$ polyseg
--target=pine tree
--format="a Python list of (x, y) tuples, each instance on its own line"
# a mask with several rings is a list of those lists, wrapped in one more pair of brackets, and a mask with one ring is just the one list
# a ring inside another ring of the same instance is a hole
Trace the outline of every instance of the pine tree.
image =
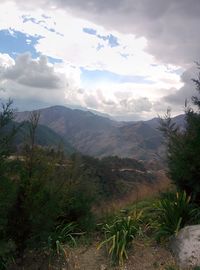
[[(193, 79), (194, 83), (195, 83), (198, 94), (197, 96), (192, 97), (192, 103), (193, 107), (187, 105), (185, 111), (185, 127), (181, 128), (177, 127), (173, 122), (170, 116), (170, 112), (168, 111), (164, 118), (161, 120), (161, 124), (160, 129), (163, 133), (166, 139), (167, 151), (168, 173), (173, 182), (179, 190), (185, 190), (187, 194), (192, 196), (193, 201), (200, 203), (200, 139), (200, 96), (199, 98), (200, 90), (200, 72), (197, 79)], [(198, 70), (200, 67), (198, 64)]]

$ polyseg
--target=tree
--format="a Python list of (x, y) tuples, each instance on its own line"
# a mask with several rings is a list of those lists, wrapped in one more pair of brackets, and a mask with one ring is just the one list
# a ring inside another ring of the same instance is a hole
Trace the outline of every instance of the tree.
[(15, 245), (13, 241), (8, 237), (7, 232), (8, 219), (8, 215), (7, 215), (11, 208), (16, 194), (16, 186), (13, 182), (10, 176), (10, 163), (8, 157), (11, 152), (11, 147), (13, 138), (17, 131), (12, 122), (14, 118), (14, 111), (12, 107), (12, 101), (9, 99), (7, 103), (3, 103), (0, 112), (0, 269), (6, 268), (7, 263), (9, 260), (11, 252), (12, 254), (15, 250)]
[(2, 107), (0, 111), (0, 156), (1, 160), (8, 156), (10, 153), (12, 141), (17, 131), (17, 130), (13, 124), (11, 129), (8, 127), (11, 125), (14, 118), (14, 110), (12, 107), (12, 100), (8, 100), (8, 102), (4, 104), (3, 102)]
[[(178, 189), (185, 190), (187, 194), (191, 196), (193, 201), (200, 203), (200, 139), (200, 96), (192, 97), (192, 101), (193, 107), (187, 105), (185, 111), (185, 128), (180, 128), (175, 125), (172, 121), (169, 110), (161, 122), (160, 129), (163, 133), (166, 139), (167, 150), (167, 154), (168, 172), (169, 176)], [(200, 92), (200, 73), (198, 78), (193, 80), (195, 84), (199, 96)], [(198, 64), (198, 70), (200, 67)]]
[(35, 146), (36, 136), (36, 131), (37, 129), (40, 116), (40, 113), (36, 111), (35, 111), (30, 114), (29, 123), (28, 141), (29, 141), (27, 146), (26, 144), (26, 162), (28, 173), (29, 178), (31, 178), (33, 173), (34, 163), (35, 154), (35, 150), (36, 144)]

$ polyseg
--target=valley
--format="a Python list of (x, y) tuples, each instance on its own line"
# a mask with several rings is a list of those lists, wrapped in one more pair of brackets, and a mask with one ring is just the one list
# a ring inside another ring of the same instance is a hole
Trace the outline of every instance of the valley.
[[(40, 116), (39, 123), (49, 128), (55, 132), (65, 140), (68, 141), (70, 145), (83, 154), (100, 158), (107, 156), (114, 156), (134, 158), (134, 159), (148, 161), (152, 160), (157, 161), (161, 161), (164, 154), (164, 147), (162, 143), (162, 136), (158, 129), (159, 123), (159, 119), (157, 118), (147, 121), (131, 122), (118, 122), (105, 117), (100, 116), (88, 111), (84, 111), (76, 109), (71, 109), (60, 106), (51, 107), (39, 110)], [(16, 115), (16, 121), (20, 122), (28, 120), (30, 112), (18, 112)], [(174, 122), (183, 124), (184, 115), (179, 116), (174, 118)]]

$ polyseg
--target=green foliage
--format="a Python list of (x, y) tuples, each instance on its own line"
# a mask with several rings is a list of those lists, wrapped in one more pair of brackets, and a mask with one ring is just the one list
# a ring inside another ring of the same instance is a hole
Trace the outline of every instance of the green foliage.
[[(200, 100), (198, 96), (192, 98), (192, 103), (198, 107), (196, 111), (189, 106), (186, 107), (185, 112), (185, 127), (181, 129), (177, 127), (170, 117), (169, 111), (164, 118), (165, 119), (161, 119), (161, 126), (160, 128), (166, 138), (167, 150), (167, 159), (169, 171), (169, 175), (172, 180), (179, 190), (185, 190), (188, 195), (190, 195), (192, 200), (198, 203), (200, 202), (200, 158), (199, 159), (200, 145)], [(194, 80), (198, 94), (200, 93), (200, 75), (198, 79)], [(198, 70), (200, 67), (198, 64)]]
[(196, 266), (192, 269), (195, 270), (200, 270), (200, 266)]
[(77, 223), (78, 224), (80, 229), (86, 231), (90, 231), (94, 229), (95, 223), (94, 216), (91, 210), (93, 204), (95, 199), (94, 197), (95, 193), (91, 194), (92, 191), (96, 192), (95, 191), (92, 186), (92, 184), (90, 187), (89, 183), (82, 181), (78, 183), (80, 184), (75, 186), (68, 194), (70, 198), (66, 210), (65, 219), (66, 221), (66, 214), (67, 216), (67, 220), (73, 221)]
[(64, 255), (65, 255), (64, 245), (67, 244), (69, 244), (76, 245), (76, 241), (74, 237), (76, 234), (74, 231), (76, 227), (77, 226), (73, 223), (70, 223), (66, 224), (60, 224), (56, 229), (48, 238), (48, 243), (47, 248), (48, 246), (48, 250), (51, 254)]
[(188, 224), (191, 224), (197, 221), (197, 217), (199, 210), (196, 205), (191, 203), (191, 198), (185, 194), (187, 192), (179, 192), (175, 193), (169, 193), (164, 196), (154, 204), (153, 209), (154, 207), (154, 223), (153, 225), (156, 229), (156, 236), (159, 241), (163, 238), (166, 238), (174, 234), (177, 234), (179, 230)]
[[(77, 230), (89, 230), (94, 222), (93, 215), (91, 211), (95, 194), (95, 185), (92, 187), (86, 176), (83, 178), (77, 177), (77, 174), (72, 172), (74, 164), (61, 164), (60, 155), (47, 155), (45, 150), (34, 146), (34, 152), (30, 159), (30, 149), (26, 149), (24, 156), (25, 158), (19, 166), (18, 178), (16, 184), (15, 195), (12, 199), (10, 208), (6, 212), (8, 218), (6, 231), (8, 236), (12, 239), (16, 246), (17, 255), (22, 256), (25, 248), (40, 248), (45, 246), (51, 244), (52, 249), (62, 250), (63, 245), (70, 236), (72, 226), (71, 222), (77, 223)], [(69, 224), (70, 227), (64, 226), (63, 224)], [(62, 224), (62, 229), (60, 225)]]
[(126, 168), (143, 171), (145, 171), (145, 169), (144, 164), (135, 159), (131, 158), (121, 158), (117, 156), (111, 156), (107, 157), (103, 157), (101, 161), (102, 161), (103, 164), (105, 164), (109, 165), (112, 169), (116, 170)]
[(12, 121), (14, 112), (11, 106), (13, 102), (9, 100), (7, 103), (2, 105), (2, 109), (0, 112), (0, 269), (6, 269), (7, 266), (12, 259), (15, 251), (15, 244), (12, 240), (8, 238), (7, 232), (8, 218), (8, 213), (12, 205), (13, 200), (16, 198), (16, 184), (12, 180), (10, 176), (9, 162), (8, 162), (7, 158), (10, 154), (13, 136), (15, 135), (16, 131), (14, 127), (10, 132), (6, 132), (7, 127)]
[[(121, 197), (128, 193), (133, 187), (135, 182), (144, 181), (151, 178), (144, 167), (144, 165), (134, 159), (123, 158), (113, 157), (105, 157), (100, 160), (89, 156), (79, 155), (72, 155), (72, 162), (76, 161), (76, 168), (74, 168), (76, 172), (76, 177), (86, 176), (92, 184), (94, 182), (98, 190), (98, 194), (95, 194), (98, 196), (97, 200), (107, 200)], [(138, 173), (138, 171), (142, 171), (144, 173)]]
[(8, 102), (4, 104), (2, 104), (2, 107), (0, 111), (0, 159), (4, 158), (10, 154), (13, 137), (14, 137), (17, 131), (17, 130), (14, 125), (12, 125), (12, 129), (10, 129), (8, 133), (7, 129), (8, 127), (12, 122), (12, 121), (14, 118), (14, 111), (12, 108), (12, 101), (10, 100), (8, 100)]
[(165, 267), (165, 270), (177, 270), (179, 269), (175, 266), (169, 266)]
[[(49, 249), (56, 250), (61, 253), (64, 252), (63, 246), (68, 240), (73, 241), (73, 232), (74, 226), (71, 222), (77, 223), (78, 229), (88, 229), (93, 219), (93, 215), (91, 209), (95, 196), (96, 183), (90, 181), (91, 177), (87, 171), (81, 174), (82, 170), (79, 166), (81, 164), (76, 160), (68, 161), (60, 150), (56, 151), (42, 148), (36, 145), (37, 127), (39, 116), (33, 114), (29, 125), (28, 138), (29, 143), (24, 148), (18, 160), (16, 155), (13, 160), (8, 159), (10, 152), (7, 146), (11, 144), (10, 128), (3, 134), (0, 127), (0, 146), (4, 146), (4, 151), (0, 153), (0, 174), (1, 178), (0, 185), (0, 233), (1, 237), (0, 248), (0, 260), (2, 268), (8, 263), (12, 257), (22, 257), (26, 248), (39, 248), (51, 245)], [(7, 118), (7, 113), (2, 112), (0, 120), (4, 131), (10, 123), (12, 119), (12, 109), (10, 112), (10, 122)], [(9, 110), (10, 103), (3, 110)], [(6, 121), (2, 120), (5, 116)]]
[(9, 265), (14, 261), (15, 248), (15, 244), (12, 241), (8, 240), (10, 241), (1, 240), (0, 243), (0, 270), (6, 270)]
[[(0, 175), (1, 179), (0, 184), (0, 233), (1, 237), (0, 248), (0, 259), (2, 267), (13, 258), (19, 257), (23, 258), (24, 251), (28, 248), (43, 248), (46, 246), (55, 253), (64, 253), (64, 243), (75, 242), (74, 233), (74, 224), (76, 224), (76, 231), (87, 232), (93, 230), (95, 226), (95, 219), (92, 208), (98, 204), (98, 201), (108, 200), (114, 196), (125, 195), (127, 186), (123, 183), (129, 178), (123, 173), (120, 173), (119, 169), (124, 167), (137, 168), (144, 171), (143, 165), (133, 160), (111, 157), (101, 160), (77, 154), (67, 158), (64, 156), (63, 151), (39, 147), (37, 144), (38, 127), (39, 115), (33, 114), (30, 119), (30, 123), (25, 123), (26, 126), (20, 127), (27, 136), (23, 148), (20, 148), (18, 152), (19, 156), (15, 155), (11, 156), (11, 146), (16, 130), (7, 127), (12, 123), (13, 111), (10, 107), (12, 102), (9, 102), (3, 109), (0, 115)], [(110, 240), (105, 242), (109, 245), (112, 237), (112, 241), (116, 241), (117, 245), (111, 252), (113, 259), (115, 258), (121, 263), (127, 255), (127, 249), (133, 238), (139, 232), (139, 222), (138, 215), (134, 215), (130, 218), (118, 218), (114, 223), (108, 226), (105, 233)], [(111, 231), (109, 237), (109, 226)], [(120, 229), (118, 234), (116, 229)], [(112, 234), (113, 231), (117, 235)]]
[(131, 243), (135, 236), (139, 233), (140, 229), (140, 220), (142, 213), (143, 212), (138, 213), (132, 217), (131, 216), (125, 217), (117, 217), (113, 223), (111, 224), (106, 224), (103, 226), (103, 230), (105, 235), (105, 240), (101, 242), (98, 248), (100, 248), (105, 245), (107, 246), (109, 255), (111, 256), (112, 261), (119, 264), (123, 264), (124, 260), (128, 258), (128, 256), (127, 251)]

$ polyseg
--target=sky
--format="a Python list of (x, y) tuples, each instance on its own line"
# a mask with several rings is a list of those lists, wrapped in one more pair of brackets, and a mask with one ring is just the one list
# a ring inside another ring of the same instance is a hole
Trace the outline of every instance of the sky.
[(199, 34), (200, 16), (200, 0), (194, 0), (83, 0), (0, 0), (0, 98), (3, 102), (10, 97), (19, 111), (36, 109), (56, 105), (61, 105), (79, 108), (85, 108), (107, 114), (119, 120), (145, 120), (164, 114), (168, 108), (172, 108), (172, 115), (183, 113), (185, 100), (196, 94), (195, 88), (191, 79), (197, 77), (198, 71), (195, 62), (200, 61), (200, 38)]

